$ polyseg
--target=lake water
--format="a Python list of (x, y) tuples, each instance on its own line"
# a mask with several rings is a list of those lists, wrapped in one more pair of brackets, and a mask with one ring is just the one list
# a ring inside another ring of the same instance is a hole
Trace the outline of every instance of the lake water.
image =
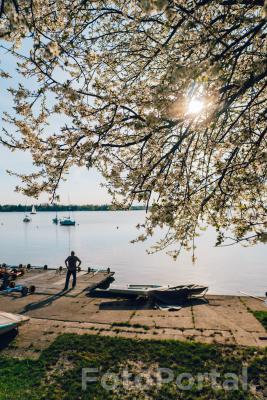
[[(196, 251), (197, 261), (193, 265), (190, 253), (184, 252), (175, 262), (163, 252), (151, 255), (146, 254), (146, 250), (154, 241), (135, 244), (129, 242), (138, 235), (136, 225), (144, 221), (145, 215), (144, 211), (130, 211), (128, 212), (76, 212), (74, 216), (78, 225), (74, 227), (58, 226), (52, 223), (52, 219), (55, 215), (47, 212), (39, 213), (32, 216), (32, 222), (27, 224), (22, 222), (24, 215), (20, 213), (0, 213), (0, 263), (15, 264), (24, 264), (57, 266), (64, 265), (64, 260), (72, 249), (76, 251), (77, 255), (82, 259), (84, 268), (91, 267), (109, 267), (115, 272), (116, 284), (137, 283), (152, 283), (169, 284), (192, 283), (204, 284), (210, 286), (210, 293), (217, 294), (237, 294), (242, 291), (257, 295), (263, 295), (267, 290), (267, 246), (262, 244), (253, 247), (245, 248), (239, 245), (223, 248), (214, 248), (215, 236), (212, 228), (205, 232), (202, 237), (198, 238)], [(59, 213), (60, 218), (67, 213)]]

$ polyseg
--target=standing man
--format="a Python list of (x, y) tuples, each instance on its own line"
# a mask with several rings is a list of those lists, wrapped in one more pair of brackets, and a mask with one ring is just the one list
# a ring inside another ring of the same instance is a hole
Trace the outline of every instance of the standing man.
[(81, 264), (81, 260), (76, 256), (74, 251), (71, 251), (71, 255), (65, 260), (65, 264), (67, 268), (66, 281), (64, 290), (68, 290), (69, 282), (71, 275), (73, 276), (72, 288), (74, 288), (76, 285), (76, 276), (77, 266), (78, 268)]

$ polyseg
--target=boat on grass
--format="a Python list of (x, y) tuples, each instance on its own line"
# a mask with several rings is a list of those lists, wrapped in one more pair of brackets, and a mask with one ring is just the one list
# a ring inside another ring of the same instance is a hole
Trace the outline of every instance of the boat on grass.
[(29, 317), (16, 314), (9, 313), (0, 311), (0, 335), (8, 332), (18, 328), (20, 326), (29, 320)]

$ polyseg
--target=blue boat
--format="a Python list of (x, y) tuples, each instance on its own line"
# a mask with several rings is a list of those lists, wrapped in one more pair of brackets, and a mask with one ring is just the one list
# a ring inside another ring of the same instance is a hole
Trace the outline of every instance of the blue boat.
[(70, 215), (71, 208), (70, 203), (70, 198), (69, 200), (69, 212), (67, 217), (63, 217), (63, 219), (60, 219), (60, 225), (65, 226), (75, 226), (76, 222), (73, 217), (72, 219)]
[(68, 217), (64, 217), (64, 218), (60, 220), (60, 225), (65, 226), (75, 226), (76, 223), (75, 220), (71, 219), (70, 216)]

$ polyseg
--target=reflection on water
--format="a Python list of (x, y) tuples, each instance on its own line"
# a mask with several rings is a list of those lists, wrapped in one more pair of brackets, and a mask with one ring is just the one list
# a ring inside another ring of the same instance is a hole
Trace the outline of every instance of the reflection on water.
[(214, 248), (215, 236), (213, 230), (209, 230), (197, 240), (197, 261), (193, 266), (190, 253), (183, 253), (175, 262), (164, 253), (149, 255), (145, 251), (154, 241), (135, 244), (128, 243), (137, 236), (136, 224), (143, 221), (145, 215), (143, 211), (132, 211), (130, 212), (75, 212), (75, 218), (78, 224), (74, 227), (60, 226), (52, 223), (53, 214), (48, 212), (38, 213), (32, 216), (32, 222), (27, 224), (22, 222), (23, 218), (23, 213), (0, 213), (0, 263), (5, 262), (9, 264), (30, 263), (34, 265), (42, 265), (47, 264), (51, 266), (64, 265), (64, 260), (73, 248), (82, 260), (84, 267), (109, 267), (116, 272), (116, 283), (158, 283), (163, 284), (196, 283), (209, 285), (211, 293), (226, 294), (237, 294), (242, 291), (257, 295), (262, 295), (267, 291), (266, 267), (267, 246), (262, 244), (252, 247), (244, 248), (239, 245), (225, 248)]

